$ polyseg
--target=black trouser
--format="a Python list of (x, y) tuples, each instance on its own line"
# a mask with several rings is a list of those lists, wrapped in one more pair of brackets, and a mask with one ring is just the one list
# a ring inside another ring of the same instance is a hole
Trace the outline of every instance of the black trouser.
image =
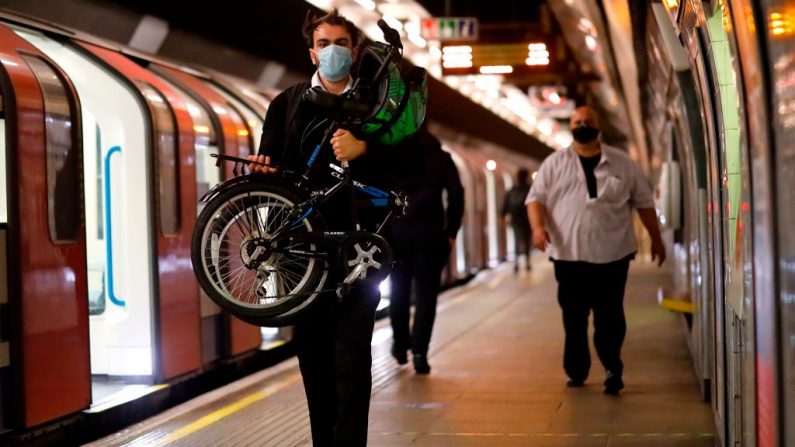
[(530, 263), (531, 239), (531, 227), (523, 225), (512, 225), (512, 228), (514, 236), (514, 251), (518, 262), (519, 256), (523, 254), (527, 256), (527, 265), (529, 269)]
[(340, 304), (335, 294), (325, 294), (317, 298), (319, 302), (303, 317), (296, 324), (294, 338), (309, 409), (313, 443), (314, 447), (364, 447), (367, 443), (368, 416), (372, 382), (371, 373), (372, 358), (371, 347), (375, 313), (379, 299), (377, 285), (356, 285)]
[[(395, 265), (391, 274), (390, 318), (396, 350), (403, 351), (410, 349), (413, 354), (427, 354), (434, 324), (442, 269), (446, 263), (450, 253), (450, 246), (446, 238), (441, 238), (427, 245), (419, 244), (411, 249), (398, 252), (399, 261)], [(412, 279), (415, 287), (415, 309), (413, 327), (409, 330)]]
[(605, 369), (620, 377), (623, 372), (623, 364), (620, 357), (620, 352), (626, 333), (626, 324), (623, 307), (623, 300), (629, 264), (632, 256), (606, 264), (563, 261), (554, 260), (555, 276), (558, 283), (558, 300), (562, 310), (565, 333), (564, 369), (571, 380), (584, 381), (588, 376), (591, 363), (588, 342), (588, 318), (591, 309), (594, 314), (594, 344), (600, 360)]

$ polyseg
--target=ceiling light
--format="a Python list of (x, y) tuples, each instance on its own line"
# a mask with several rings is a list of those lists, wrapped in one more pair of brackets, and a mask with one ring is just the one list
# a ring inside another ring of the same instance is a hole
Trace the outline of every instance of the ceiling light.
[(488, 160), (486, 166), (489, 171), (493, 171), (496, 170), (497, 164), (494, 160)]
[(458, 46), (445, 46), (442, 50), (445, 55), (450, 54), (472, 54), (472, 47), (467, 45), (460, 45)]
[(585, 38), (586, 45), (589, 49), (593, 51), (596, 48), (597, 44), (595, 38), (590, 35), (586, 35)]
[(375, 2), (372, 0), (355, 0), (356, 3), (367, 9), (372, 11), (375, 10), (376, 6)]
[(481, 66), (479, 70), (481, 74), (505, 74), (513, 72), (513, 67), (509, 65), (500, 65), (496, 66)]

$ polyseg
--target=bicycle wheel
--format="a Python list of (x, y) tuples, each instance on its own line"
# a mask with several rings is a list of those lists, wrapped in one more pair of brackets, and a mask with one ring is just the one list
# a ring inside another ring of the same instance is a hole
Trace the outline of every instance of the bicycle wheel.
[[(327, 276), (327, 264), (316, 255), (316, 244), (300, 238), (300, 234), (320, 230), (319, 219), (303, 216), (297, 218), (291, 214), (293, 206), (304, 201), (300, 195), (280, 185), (262, 182), (245, 182), (230, 187), (209, 202), (199, 215), (192, 239), (192, 261), (199, 284), (213, 301), (244, 321), (259, 325), (268, 323), (266, 318), (288, 312), (299, 306), (321, 290)], [(286, 232), (296, 238), (273, 237)]]

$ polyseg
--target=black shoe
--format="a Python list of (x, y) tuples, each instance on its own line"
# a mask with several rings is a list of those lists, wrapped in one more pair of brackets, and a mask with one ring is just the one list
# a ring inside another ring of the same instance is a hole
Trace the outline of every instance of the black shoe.
[(408, 363), (407, 353), (406, 350), (402, 350), (398, 349), (393, 345), (391, 349), (391, 354), (395, 360), (396, 360), (399, 365), (404, 365)]
[(584, 385), (584, 381), (580, 380), (574, 380), (569, 378), (568, 380), (567, 378), (566, 386), (569, 388), (576, 388), (583, 387)]
[(608, 377), (606, 379), (604, 383), (605, 388), (604, 389), (605, 394), (617, 396), (622, 389), (624, 388), (624, 384), (621, 377), (616, 375), (612, 375), (608, 373)]
[(430, 374), (431, 368), (427, 360), (427, 356), (424, 354), (413, 354), (413, 363), (416, 374)]

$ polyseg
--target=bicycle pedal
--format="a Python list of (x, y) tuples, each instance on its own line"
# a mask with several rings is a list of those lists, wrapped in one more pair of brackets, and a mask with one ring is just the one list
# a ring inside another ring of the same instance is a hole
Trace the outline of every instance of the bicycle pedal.
[(343, 297), (347, 296), (350, 290), (350, 285), (345, 283), (341, 283), (337, 286), (336, 290), (336, 294), (338, 298), (338, 302), (340, 302), (345, 298)]

